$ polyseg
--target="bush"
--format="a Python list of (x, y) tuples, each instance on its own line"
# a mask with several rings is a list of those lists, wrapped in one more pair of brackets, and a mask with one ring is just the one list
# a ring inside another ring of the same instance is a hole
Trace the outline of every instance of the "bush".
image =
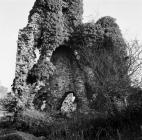
[(17, 120), (18, 113), (19, 114), (23, 111), (24, 107), (23, 106), (19, 104), (19, 102), (18, 98), (15, 97), (17, 96), (14, 96), (9, 93), (5, 98), (0, 99), (0, 105), (2, 106), (2, 110), (6, 112), (5, 114), (5, 118), (6, 120), (4, 121), (8, 121), (11, 125), (11, 123), (15, 123)]
[(10, 94), (8, 95), (2, 99), (0, 99), (0, 105), (2, 106), (3, 110), (11, 113), (14, 113), (16, 110), (17, 105), (18, 101), (15, 96), (13, 96)]

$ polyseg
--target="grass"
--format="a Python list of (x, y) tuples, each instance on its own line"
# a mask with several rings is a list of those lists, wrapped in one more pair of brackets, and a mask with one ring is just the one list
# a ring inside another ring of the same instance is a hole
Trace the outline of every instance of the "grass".
[(140, 126), (142, 125), (142, 107), (140, 106), (128, 106), (126, 109), (119, 112), (117, 112), (113, 115), (107, 115), (91, 111), (91, 112), (85, 115), (80, 113), (74, 113), (72, 118), (66, 118), (62, 116), (55, 116), (54, 118), (47, 114), (34, 110), (27, 110), (18, 116), (16, 123), (9, 122), (5, 121), (2, 126), (2, 122), (1, 120), (0, 127), (7, 128), (8, 128), (16, 130), (23, 132), (32, 134), (38, 137), (43, 136), (44, 136), (49, 140), (103, 140), (138, 140), (142, 135)]

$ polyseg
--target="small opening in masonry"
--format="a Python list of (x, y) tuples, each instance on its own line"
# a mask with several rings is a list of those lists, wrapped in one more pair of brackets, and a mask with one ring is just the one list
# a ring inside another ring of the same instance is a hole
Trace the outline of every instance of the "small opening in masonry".
[(29, 74), (28, 74), (26, 82), (28, 83), (26, 84), (32, 84), (36, 82), (37, 80), (36, 76)]
[(68, 8), (67, 7), (63, 7), (62, 9), (62, 13), (65, 14), (68, 12)]

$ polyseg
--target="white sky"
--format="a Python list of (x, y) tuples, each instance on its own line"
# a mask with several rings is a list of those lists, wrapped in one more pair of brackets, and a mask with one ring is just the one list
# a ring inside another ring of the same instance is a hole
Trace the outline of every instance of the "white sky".
[[(14, 77), (15, 69), (16, 52), (17, 46), (17, 42), (16, 44), (18, 34), (18, 30), (21, 29), (26, 26), (29, 12), (31, 9), (33, 5), (35, 0), (0, 0), (0, 54), (0, 80), (2, 84), (10, 89), (10, 85), (11, 85)], [(117, 22), (122, 30), (124, 37), (128, 40), (138, 38), (136, 39), (142, 40), (142, 0), (84, 0), (84, 22), (94, 20), (96, 21), (99, 18), (103, 16), (111, 16), (117, 19)]]

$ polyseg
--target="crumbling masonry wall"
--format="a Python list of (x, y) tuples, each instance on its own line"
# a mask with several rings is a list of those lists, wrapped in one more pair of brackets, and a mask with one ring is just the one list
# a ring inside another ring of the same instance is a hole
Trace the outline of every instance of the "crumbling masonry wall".
[[(110, 85), (115, 82), (122, 81), (124, 86), (130, 79), (127, 78), (127, 65), (125, 61), (126, 53), (126, 45), (122, 37), (120, 29), (113, 18), (107, 17), (102, 18), (95, 23), (89, 23), (83, 24), (82, 21), (83, 7), (82, 0), (36, 0), (35, 4), (30, 12), (28, 24), (25, 28), (19, 31), (15, 78), (13, 84), (13, 91), (18, 98), (23, 102), (29, 106), (32, 106), (37, 109), (40, 109), (44, 101), (45, 105), (45, 110), (49, 112), (60, 110), (59, 106), (65, 94), (69, 92), (75, 93), (77, 100), (77, 109), (84, 112), (90, 108), (94, 108), (94, 103), (96, 108), (98, 103), (100, 110), (105, 110), (105, 104), (103, 104), (101, 108), (102, 101), (97, 103), (97, 97), (100, 97), (99, 90), (102, 89), (97, 87), (104, 87)], [(35, 51), (39, 50), (39, 56), (38, 61)]]

